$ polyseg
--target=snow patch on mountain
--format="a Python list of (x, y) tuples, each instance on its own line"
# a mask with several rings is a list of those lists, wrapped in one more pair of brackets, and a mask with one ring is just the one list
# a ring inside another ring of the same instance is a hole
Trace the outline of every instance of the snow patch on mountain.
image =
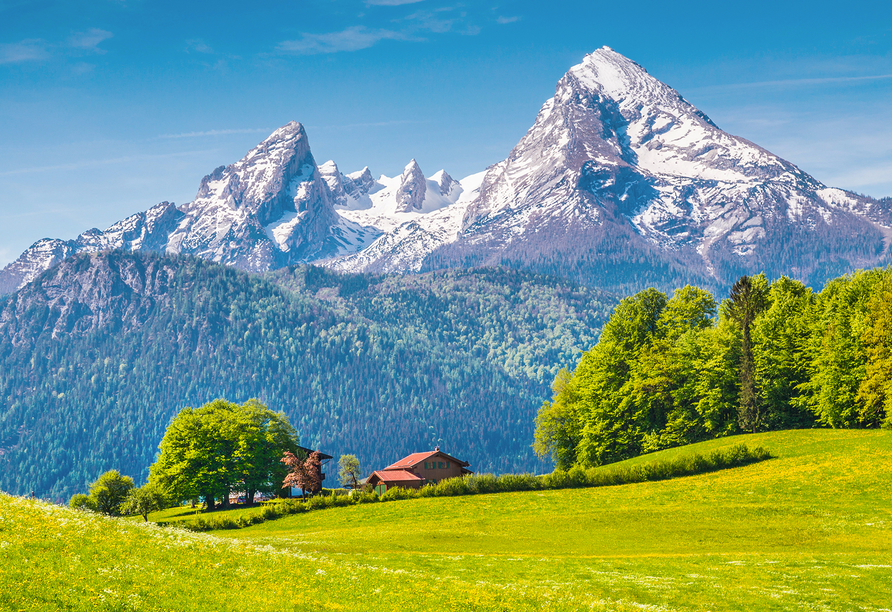
[(467, 205), (476, 198), (486, 172), (477, 173), (459, 181), (452, 179), (446, 172), (441, 170), (427, 180), (427, 199), (421, 211), (409, 212), (398, 212), (399, 204), (392, 195), (399, 183), (400, 177), (393, 179), (382, 176), (377, 182), (384, 187), (372, 196), (376, 205), (372, 210), (344, 212), (338, 211), (341, 215), (365, 224), (388, 229), (368, 245), (351, 255), (325, 261), (323, 265), (344, 271), (365, 271), (386, 272), (419, 271), (425, 257), (438, 247), (455, 241), (458, 236)]

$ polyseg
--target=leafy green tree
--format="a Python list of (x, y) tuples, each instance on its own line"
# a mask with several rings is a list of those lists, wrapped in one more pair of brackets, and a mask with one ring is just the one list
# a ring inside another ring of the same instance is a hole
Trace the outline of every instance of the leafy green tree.
[(245, 490), (247, 503), (252, 503), (256, 492), (276, 493), (280, 491), (278, 485), (286, 475), (288, 469), (279, 461), (284, 451), (296, 452), (298, 435), (284, 414), (274, 412), (255, 399), (251, 399), (238, 409), (237, 443), (235, 453), (235, 471), (240, 483)]
[(755, 432), (762, 423), (759, 398), (756, 386), (752, 339), (752, 328), (757, 316), (769, 306), (767, 282), (764, 276), (761, 274), (755, 277), (743, 276), (732, 286), (727, 307), (728, 316), (738, 324), (741, 335), (740, 365), (739, 369), (740, 387), (739, 422), (741, 428)]
[(870, 426), (892, 427), (892, 269), (882, 271), (882, 277), (878, 280), (866, 306), (867, 314), (861, 339), (866, 359), (865, 364), (865, 375), (859, 385), (858, 398), (861, 402), (860, 419), (863, 424)]
[(770, 285), (768, 299), (770, 306), (755, 320), (752, 330), (753, 353), (756, 386), (760, 392), (760, 400), (764, 408), (763, 425), (769, 429), (799, 428), (813, 425), (815, 418), (812, 412), (799, 406), (795, 401), (801, 393), (801, 387), (808, 379), (808, 345), (810, 338), (812, 321), (815, 316), (815, 300), (811, 290), (798, 281), (783, 276)]
[(536, 417), (533, 448), (537, 455), (544, 459), (550, 455), (558, 469), (567, 470), (575, 463), (583, 426), (579, 397), (575, 393), (573, 376), (565, 367), (558, 372), (552, 384), (552, 400), (544, 402)]
[(340, 457), (338, 462), (339, 468), (339, 479), (342, 486), (349, 486), (353, 489), (358, 489), (361, 476), (360, 461), (355, 455), (347, 454)]
[(90, 502), (97, 512), (109, 515), (116, 516), (120, 514), (120, 507), (135, 484), (130, 476), (123, 476), (116, 470), (111, 470), (102, 474), (90, 486), (89, 498)]
[(142, 516), (147, 523), (149, 513), (168, 507), (168, 500), (165, 494), (155, 485), (147, 482), (144, 486), (130, 490), (126, 498), (121, 506), (121, 512), (126, 515), (138, 514)]
[(740, 389), (737, 369), (740, 359), (740, 348), (737, 325), (729, 319), (726, 313), (720, 312), (717, 324), (713, 328), (704, 330), (696, 335), (692, 355), (695, 372), (692, 384), (694, 388), (691, 396), (696, 399), (696, 413), (702, 425), (704, 438), (733, 434), (738, 432), (738, 412)]
[(573, 377), (578, 377), (578, 387), (584, 424), (577, 453), (577, 462), (586, 465), (598, 465), (627, 458), (641, 453), (641, 434), (637, 422), (641, 412), (635, 400), (641, 396), (630, 382), (641, 352), (649, 350), (654, 337), (660, 333), (659, 319), (668, 302), (667, 296), (653, 287), (621, 301), (605, 326), (598, 344), (582, 358)]
[(172, 420), (159, 446), (160, 452), (150, 471), (150, 479), (175, 500), (203, 497), (208, 507), (214, 508), (218, 498), (226, 505), (230, 491), (244, 488), (251, 498), (258, 489), (273, 491), (283, 471), (279, 462), (283, 452), (297, 449), (297, 435), (284, 414), (273, 412), (256, 400), (250, 400), (240, 405), (219, 398), (199, 408), (184, 408)]
[(867, 325), (867, 305), (880, 277), (878, 271), (858, 272), (835, 279), (826, 284), (816, 302), (807, 350), (808, 369), (807, 382), (800, 385), (802, 393), (792, 401), (796, 406), (810, 411), (815, 415), (819, 423), (833, 427), (857, 427), (865, 410), (858, 390), (866, 376), (867, 359), (862, 333)]

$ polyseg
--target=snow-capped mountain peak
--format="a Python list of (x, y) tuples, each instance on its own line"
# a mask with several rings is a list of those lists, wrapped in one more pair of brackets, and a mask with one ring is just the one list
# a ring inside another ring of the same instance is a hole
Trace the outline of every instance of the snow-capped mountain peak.
[(374, 178), (368, 167), (345, 175), (332, 160), (317, 166), (303, 126), (295, 121), (281, 127), (234, 164), (219, 167), (201, 181), (195, 200), (179, 208), (167, 202), (128, 218), (104, 231), (90, 230), (74, 240), (41, 240), (0, 273), (0, 292), (11, 291), (75, 252), (122, 248), (189, 253), (256, 272), (303, 262), (320, 262), (342, 270), (413, 271), (434, 267), (509, 263), (623, 291), (650, 283), (665, 287), (682, 282), (729, 284), (745, 271), (787, 274), (806, 280), (892, 260), (892, 203), (826, 187), (793, 165), (745, 139), (728, 134), (674, 90), (633, 61), (605, 46), (586, 56), (558, 81), (553, 97), (544, 103), (533, 125), (503, 161), (458, 182), (442, 170), (427, 178), (413, 158), (398, 176)]
[(397, 210), (400, 212), (409, 212), (422, 209), (426, 195), (427, 183), (423, 174), (415, 159), (412, 159), (406, 166), (400, 178), (400, 183), (396, 191)]

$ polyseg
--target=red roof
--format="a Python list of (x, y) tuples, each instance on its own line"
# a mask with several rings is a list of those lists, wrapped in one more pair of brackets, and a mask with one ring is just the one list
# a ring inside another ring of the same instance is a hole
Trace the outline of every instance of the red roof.
[(404, 470), (390, 470), (388, 471), (376, 471), (367, 479), (370, 481), (377, 476), (378, 480), (385, 482), (396, 482), (419, 481), (423, 480), (421, 477), (411, 472)]
[(413, 467), (433, 456), (437, 455), (441, 455), (447, 459), (453, 461), (461, 466), (467, 466), (470, 464), (450, 456), (438, 450), (424, 452), (414, 453), (383, 469), (386, 471), (397, 470), (402, 470)]

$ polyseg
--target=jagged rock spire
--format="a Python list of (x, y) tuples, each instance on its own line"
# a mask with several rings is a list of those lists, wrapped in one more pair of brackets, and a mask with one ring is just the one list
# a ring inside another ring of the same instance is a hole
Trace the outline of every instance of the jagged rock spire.
[(409, 212), (413, 210), (421, 210), (423, 205), (426, 193), (426, 180), (414, 157), (405, 168), (401, 176), (401, 182), (396, 194), (397, 204), (397, 210), (401, 212)]

